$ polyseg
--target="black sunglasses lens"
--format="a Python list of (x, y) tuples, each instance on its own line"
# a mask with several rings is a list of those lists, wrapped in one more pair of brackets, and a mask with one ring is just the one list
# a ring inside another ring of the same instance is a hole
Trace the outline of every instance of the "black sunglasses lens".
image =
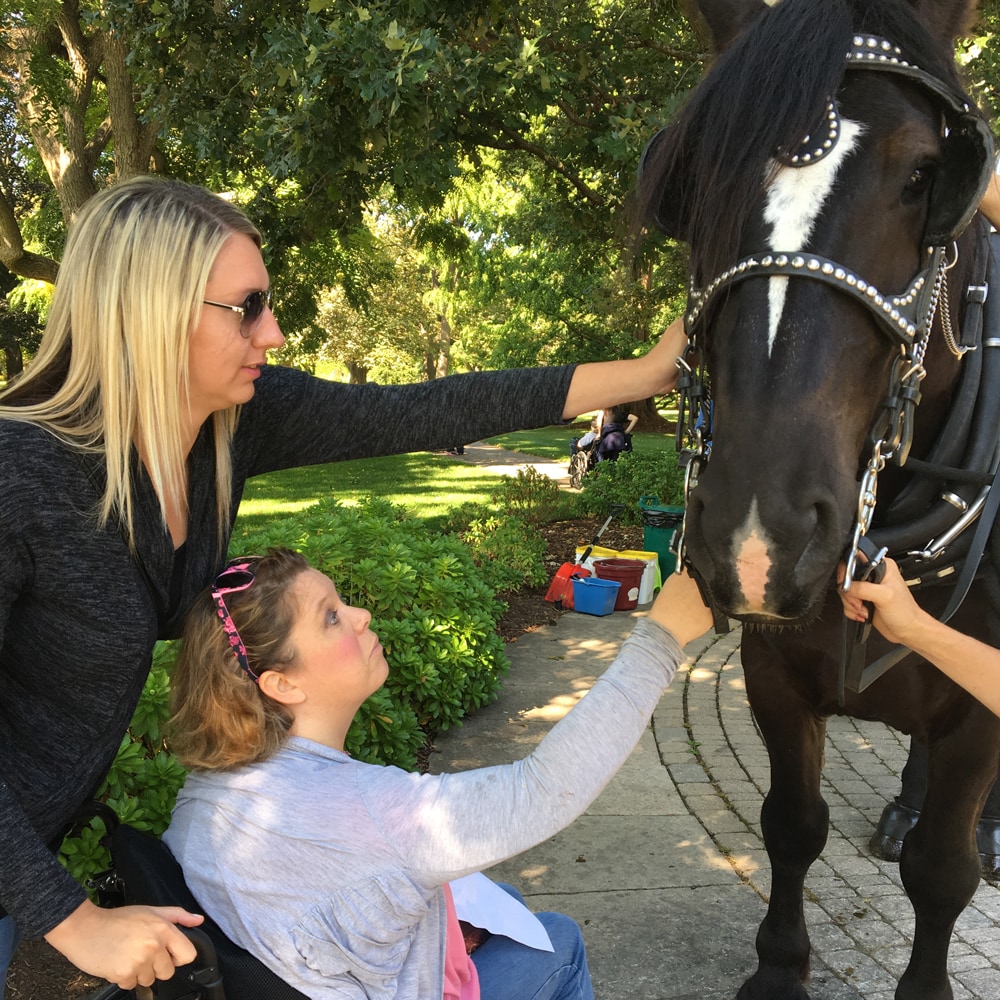
[(250, 570), (233, 568), (225, 570), (216, 578), (214, 586), (219, 590), (236, 590), (248, 587), (254, 582), (255, 576)]
[(254, 291), (248, 295), (243, 304), (245, 322), (254, 323), (260, 318), (267, 303), (268, 293), (261, 291)]

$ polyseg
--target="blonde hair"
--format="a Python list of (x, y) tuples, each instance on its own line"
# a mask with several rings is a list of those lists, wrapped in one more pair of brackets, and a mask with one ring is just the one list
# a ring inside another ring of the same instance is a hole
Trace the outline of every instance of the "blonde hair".
[[(186, 619), (180, 654), (171, 676), (171, 717), (168, 723), (169, 743), (174, 755), (190, 770), (227, 770), (264, 760), (283, 744), (293, 719), (285, 707), (264, 694), (238, 663), (221, 622), (209, 587), (200, 594)], [(247, 589), (224, 595), (225, 604), (244, 643), (250, 668), (258, 676), (266, 670), (284, 671), (296, 661), (289, 639), (297, 611), (291, 592), (294, 580), (311, 566), (304, 556), (289, 549), (275, 548), (251, 562), (255, 580)]]
[[(116, 517), (130, 544), (134, 544), (131, 447), (143, 429), (143, 457), (160, 502), (164, 525), (169, 506), (187, 507), (186, 449), (182, 439), (182, 409), (188, 397), (188, 344), (198, 317), (210, 270), (225, 241), (235, 233), (245, 234), (261, 247), (261, 235), (238, 208), (205, 189), (174, 180), (144, 175), (113, 186), (90, 199), (71, 226), (41, 346), (23, 374), (0, 394), (0, 417), (37, 424), (80, 452), (103, 453), (107, 473), (105, 489), (98, 513), (101, 526)], [(214, 414), (218, 531), (224, 538), (231, 506), (230, 444), (238, 416), (237, 406)]]

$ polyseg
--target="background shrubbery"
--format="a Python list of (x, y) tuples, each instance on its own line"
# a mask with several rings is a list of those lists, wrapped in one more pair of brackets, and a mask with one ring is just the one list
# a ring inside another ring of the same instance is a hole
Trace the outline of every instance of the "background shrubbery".
[[(259, 553), (276, 544), (298, 549), (320, 570), (332, 577), (346, 601), (370, 609), (391, 669), (386, 685), (363, 705), (348, 734), (347, 750), (358, 759), (413, 768), (426, 735), (423, 729), (446, 730), (495, 696), (509, 664), (496, 625), (505, 608), (473, 560), (468, 547), (454, 534), (437, 532), (386, 501), (369, 500), (354, 508), (324, 500), (296, 516), (275, 520), (264, 530), (237, 532), (231, 543), (231, 555)], [(162, 731), (168, 716), (169, 668), (176, 654), (175, 643), (158, 643), (153, 668), (129, 730), (98, 798), (108, 803), (123, 821), (158, 834), (165, 828), (185, 771), (169, 753)], [(107, 866), (107, 854), (100, 843), (104, 824), (97, 818), (64, 841), (61, 856), (72, 874), (83, 882)], [(512, 557), (528, 566), (532, 559), (519, 555), (518, 538), (507, 529), (501, 533)]]
[(621, 454), (616, 462), (601, 462), (584, 477), (579, 503), (581, 513), (597, 516), (605, 516), (612, 503), (621, 503), (626, 507), (620, 516), (621, 523), (635, 525), (643, 523), (638, 499), (644, 496), (657, 496), (661, 505), (669, 506), (683, 506), (684, 470), (679, 466), (677, 456), (673, 449), (664, 448), (653, 451), (636, 451)]

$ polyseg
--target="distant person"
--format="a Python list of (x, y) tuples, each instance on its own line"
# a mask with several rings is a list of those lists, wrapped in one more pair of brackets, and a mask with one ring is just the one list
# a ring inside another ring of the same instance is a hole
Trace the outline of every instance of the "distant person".
[(638, 422), (638, 417), (628, 411), (627, 407), (618, 406), (604, 411), (604, 419), (602, 423), (596, 457), (598, 462), (605, 461), (616, 461), (621, 453), (632, 449), (632, 430)]
[(593, 994), (580, 928), (568, 917), (550, 912), (538, 915), (554, 950), (546, 951), (495, 933), (468, 956), (450, 885), (552, 837), (585, 810), (631, 753), (683, 657), (682, 645), (706, 631), (713, 621), (690, 577), (672, 574), (611, 665), (583, 698), (525, 759), (512, 764), (443, 775), (421, 775), (353, 759), (343, 749), (349, 726), (361, 704), (385, 682), (388, 668), (368, 611), (345, 604), (333, 582), (293, 551), (278, 548), (262, 556), (233, 561), (194, 602), (172, 679), (172, 748), (190, 772), (179, 794), (164, 840), (182, 867), (188, 886), (223, 932), (295, 988), (309, 996), (467, 1000), (592, 1000)]
[(571, 446), (571, 455), (581, 451), (586, 451), (598, 440), (600, 433), (602, 418), (602, 414), (596, 414), (591, 418), (590, 430), (580, 437), (573, 440)]

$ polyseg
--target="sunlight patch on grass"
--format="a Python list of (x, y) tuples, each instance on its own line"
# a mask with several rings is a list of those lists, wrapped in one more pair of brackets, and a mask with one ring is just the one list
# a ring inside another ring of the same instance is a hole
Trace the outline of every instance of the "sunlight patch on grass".
[(333, 496), (347, 504), (356, 503), (365, 496), (374, 495), (406, 508), (413, 516), (426, 519), (444, 516), (454, 507), (465, 502), (487, 503), (499, 477), (495, 474), (475, 466), (456, 461), (446, 456), (424, 452), (398, 456), (355, 460), (280, 471), (248, 480), (239, 512), (240, 528), (256, 528), (272, 519), (297, 513), (324, 497)]

